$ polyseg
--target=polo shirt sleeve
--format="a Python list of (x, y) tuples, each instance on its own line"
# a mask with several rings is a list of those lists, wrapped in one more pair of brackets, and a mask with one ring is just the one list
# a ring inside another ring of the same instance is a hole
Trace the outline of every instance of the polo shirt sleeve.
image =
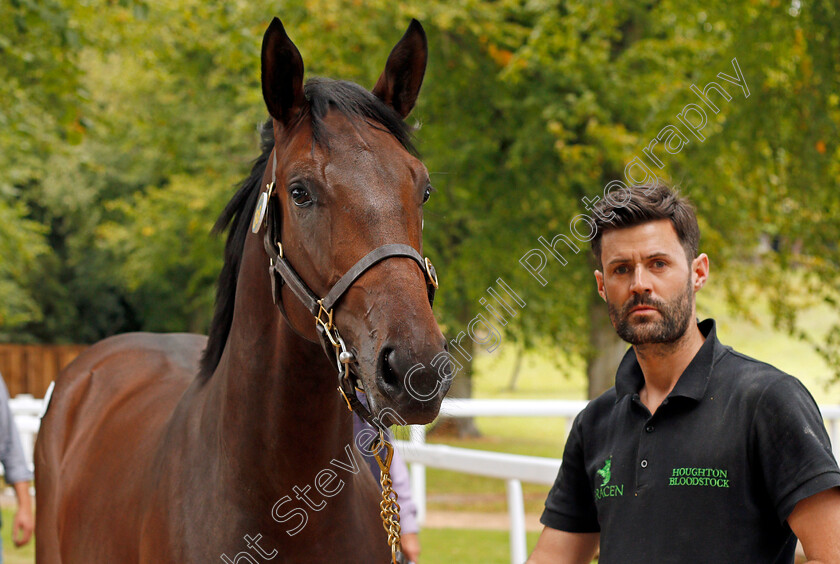
[(565, 448), (561, 466), (554, 484), (549, 492), (545, 504), (545, 508), (540, 520), (543, 525), (554, 529), (576, 533), (600, 532), (593, 491), (586, 473), (584, 458), (581, 425), (582, 411), (574, 421)]
[(766, 388), (758, 401), (753, 421), (753, 456), (758, 460), (760, 476), (775, 508), (780, 522), (784, 522), (799, 501), (827, 489), (840, 485), (840, 474), (821, 415), (815, 401), (801, 382), (793, 377), (786, 375)]

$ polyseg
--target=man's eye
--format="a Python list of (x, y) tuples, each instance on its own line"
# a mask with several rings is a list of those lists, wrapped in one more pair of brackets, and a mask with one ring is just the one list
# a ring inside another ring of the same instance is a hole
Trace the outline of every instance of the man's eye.
[(628, 271), (626, 266), (618, 266), (614, 271), (615, 274), (623, 274), (627, 272)]
[(296, 185), (290, 188), (289, 193), (294, 204), (300, 207), (305, 207), (311, 204), (312, 200), (310, 195), (306, 189), (299, 185)]
[(666, 265), (664, 261), (660, 260), (654, 262), (654, 267), (659, 268), (664, 268)]

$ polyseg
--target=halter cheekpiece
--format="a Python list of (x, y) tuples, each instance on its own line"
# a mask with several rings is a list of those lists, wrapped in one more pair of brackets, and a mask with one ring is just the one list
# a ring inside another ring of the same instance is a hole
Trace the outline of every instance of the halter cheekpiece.
[(334, 357), (338, 371), (339, 390), (351, 411), (355, 411), (366, 421), (379, 429), (383, 427), (355, 395), (355, 386), (350, 377), (350, 364), (355, 357), (348, 350), (333, 321), (333, 309), (346, 292), (361, 275), (376, 264), (391, 257), (403, 257), (412, 259), (420, 266), (426, 280), (429, 303), (433, 303), (438, 281), (434, 267), (429, 259), (421, 256), (417, 250), (407, 244), (385, 244), (369, 252), (352, 266), (336, 283), (323, 298), (319, 298), (298, 275), (286, 258), (280, 238), (280, 225), (276, 217), (278, 207), (269, 205), (276, 186), (277, 150), (271, 152), (273, 159), (271, 181), (260, 195), (253, 215), (251, 231), (256, 234), (263, 225), (267, 224), (264, 236), (264, 246), (269, 258), (269, 272), (271, 279), (273, 300), (290, 326), (294, 329), (285, 313), (281, 300), (280, 291), (284, 283), (310, 312), (314, 318), (320, 343), (328, 357)]

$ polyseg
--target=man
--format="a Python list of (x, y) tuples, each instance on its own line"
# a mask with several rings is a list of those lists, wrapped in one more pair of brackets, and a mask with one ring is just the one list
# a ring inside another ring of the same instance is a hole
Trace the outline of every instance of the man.
[(631, 344), (618, 369), (615, 386), (587, 406), (574, 421), (555, 484), (549, 493), (541, 520), (545, 527), (528, 563), (589, 563), (600, 544), (600, 564), (727, 563), (792, 563), (798, 536), (810, 563), (840, 564), (840, 473), (815, 402), (800, 382), (772, 367), (738, 353), (718, 342), (712, 318), (696, 324), (695, 294), (708, 281), (709, 257), (698, 253), (699, 231), (692, 207), (685, 199), (663, 185), (634, 187), (623, 205), (599, 201), (592, 249), (599, 267), (595, 274), (599, 294), (607, 303), (610, 319), (620, 337)]
[[(0, 462), (2, 462), (7, 483), (14, 488), (18, 503), (18, 509), (14, 517), (12, 527), (12, 538), (15, 546), (19, 547), (25, 544), (30, 540), (34, 527), (31, 496), (29, 490), (31, 481), (33, 476), (26, 463), (20, 438), (9, 404), (9, 393), (0, 375)], [(0, 545), (0, 564), (3, 562), (2, 545)]]

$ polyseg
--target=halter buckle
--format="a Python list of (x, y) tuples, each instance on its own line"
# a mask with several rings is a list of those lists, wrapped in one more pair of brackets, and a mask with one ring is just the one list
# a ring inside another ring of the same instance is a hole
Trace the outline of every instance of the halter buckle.
[(438, 289), (439, 285), (437, 276), (433, 266), (429, 258), (424, 256), (424, 261), (426, 269), (426, 272), (432, 285), (436, 289)]

